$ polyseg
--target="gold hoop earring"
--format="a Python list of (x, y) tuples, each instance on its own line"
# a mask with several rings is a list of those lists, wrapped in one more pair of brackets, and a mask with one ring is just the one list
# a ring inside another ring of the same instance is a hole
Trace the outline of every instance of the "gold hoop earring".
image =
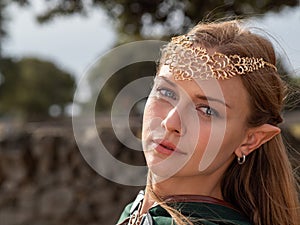
[(242, 154), (242, 157), (237, 157), (237, 161), (239, 165), (241, 165), (245, 163), (246, 159), (246, 155)]

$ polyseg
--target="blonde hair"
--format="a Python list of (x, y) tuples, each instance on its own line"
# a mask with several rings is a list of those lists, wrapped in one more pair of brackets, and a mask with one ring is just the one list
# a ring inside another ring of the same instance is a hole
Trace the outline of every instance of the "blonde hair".
[[(299, 224), (299, 198), (298, 194), (299, 188), (289, 160), (287, 151), (279, 134), (248, 156), (246, 162), (241, 166), (234, 160), (225, 173), (222, 180), (221, 188), (224, 200), (232, 204), (238, 208), (249, 218), (251, 222), (257, 225), (263, 225), (267, 224), (278, 225), (286, 224), (293, 225)], [(275, 65), (276, 61), (274, 50), (271, 43), (263, 37), (242, 28), (239, 22), (235, 20), (230, 22), (208, 23), (198, 24), (187, 34), (193, 34), (196, 43), (208, 49), (213, 49), (221, 53), (228, 55), (232, 55), (236, 54), (243, 57), (251, 57), (262, 58), (266, 61)], [(264, 124), (271, 124), (276, 126), (282, 122), (281, 113), (286, 93), (286, 85), (281, 79), (278, 73), (273, 69), (267, 67), (241, 76), (242, 81), (248, 93), (251, 112), (247, 122), (249, 127), (255, 127)], [(154, 196), (160, 203), (171, 215), (177, 224), (193, 224), (185, 218), (179, 212), (173, 209), (161, 200), (158, 196)]]

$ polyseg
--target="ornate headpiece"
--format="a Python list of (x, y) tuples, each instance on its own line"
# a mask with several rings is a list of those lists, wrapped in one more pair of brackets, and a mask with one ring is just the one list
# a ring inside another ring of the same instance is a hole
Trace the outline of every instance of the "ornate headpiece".
[(171, 42), (167, 45), (162, 54), (164, 58), (164, 64), (170, 66), (170, 71), (174, 76), (175, 80), (191, 80), (196, 78), (205, 80), (210, 78), (221, 79), (228, 79), (237, 75), (241, 75), (258, 70), (267, 66), (277, 71), (277, 68), (272, 64), (265, 61), (261, 58), (249, 57), (242, 57), (238, 55), (229, 55), (229, 56), (216, 52), (210, 56), (205, 48), (198, 46), (193, 46), (194, 42), (192, 36), (183, 35), (172, 38)]

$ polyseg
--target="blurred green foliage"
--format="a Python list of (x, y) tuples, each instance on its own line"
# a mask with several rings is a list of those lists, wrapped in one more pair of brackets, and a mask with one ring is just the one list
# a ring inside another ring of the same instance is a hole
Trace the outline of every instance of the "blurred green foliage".
[[(124, 87), (131, 82), (133, 82), (138, 79), (143, 77), (154, 76), (156, 71), (156, 64), (153, 62), (142, 62), (138, 63), (135, 63), (131, 65), (125, 67), (120, 70), (111, 76), (100, 91), (96, 105), (96, 111), (110, 111), (113, 103), (117, 96)], [(135, 93), (133, 89), (132, 92), (128, 91), (122, 95), (124, 107), (130, 107), (126, 104), (135, 100), (139, 95), (139, 93)], [(101, 76), (102, 71), (103, 73), (102, 67), (97, 74), (93, 74), (93, 76), (90, 76), (90, 87), (94, 84), (97, 77)], [(142, 87), (150, 93), (151, 88), (153, 84), (149, 83), (146, 87)], [(132, 114), (138, 114), (142, 113), (142, 110), (138, 111), (140, 109), (132, 109)], [(97, 90), (95, 87), (93, 90)]]
[[(208, 0), (204, 1), (194, 0), (109, 0), (93, 0), (89, 1), (81, 0), (58, 0), (54, 2), (45, 0), (46, 10), (40, 13), (37, 18), (41, 22), (45, 22), (49, 21), (57, 16), (66, 16), (78, 13), (88, 15), (91, 8), (100, 7), (104, 9), (107, 13), (118, 25), (120, 35), (126, 34), (129, 40), (139, 39), (145, 35), (152, 35), (158, 27), (162, 29), (161, 36), (167, 37), (173, 34), (184, 32), (194, 24), (205, 19), (214, 19), (235, 16), (245, 16), (260, 15), (268, 11), (278, 11), (284, 6), (295, 6), (299, 5), (299, 0), (262, 0), (258, 1), (246, 0)], [(30, 0), (14, 0), (23, 4), (32, 2)], [(144, 32), (146, 26), (148, 31), (153, 28), (153, 32)]]
[(3, 43), (9, 35), (7, 31), (8, 28), (7, 25), (9, 22), (11, 18), (11, 15), (8, 14), (6, 10), (7, 6), (11, 5), (9, 4), (17, 3), (22, 6), (28, 5), (30, 3), (26, 0), (0, 0), (0, 59), (2, 56), (2, 47)]
[[(44, 11), (40, 11), (36, 17), (40, 23), (50, 22), (58, 16), (70, 16), (75, 14), (79, 14), (88, 16), (92, 9), (97, 8), (104, 10), (110, 17), (118, 30), (119, 37), (118, 44), (130, 41), (151, 38), (169, 39), (172, 35), (185, 32), (193, 25), (200, 21), (213, 20), (220, 18), (241, 17), (246, 17), (262, 15), (269, 11), (278, 11), (286, 6), (294, 7), (299, 5), (299, 0), (277, 0), (273, 1), (267, 0), (255, 1), (245, 0), (241, 1), (235, 0), (225, 0), (191, 1), (185, 0), (181, 1), (177, 0), (93, 0), (89, 1), (79, 0), (60, 0), (54, 1), (46, 0), (42, 0), (44, 7)], [(5, 82), (0, 87), (0, 109), (1, 113), (13, 113), (18, 112), (29, 115), (47, 115), (49, 107), (54, 104), (62, 106), (71, 100), (75, 84), (71, 77), (64, 72), (53, 68), (45, 62), (26, 59), (16, 62), (6, 59), (1, 62), (0, 72), (4, 74)], [(97, 104), (97, 109), (101, 111), (110, 110), (112, 102), (117, 94), (123, 87), (136, 78), (143, 76), (149, 76), (149, 74), (155, 74), (155, 65), (151, 64), (140, 63), (135, 65), (125, 68), (118, 72), (109, 80), (100, 93)], [(33, 0), (0, 0), (0, 27), (2, 34), (0, 41), (2, 43), (2, 38), (6, 33), (5, 27), (8, 17), (4, 12), (6, 6), (12, 3), (17, 3), (22, 6), (27, 6), (33, 3)], [(91, 89), (98, 89), (93, 87), (95, 79), (99, 78), (103, 74), (105, 69), (101, 68), (100, 72), (92, 75), (89, 84)], [(295, 78), (289, 79), (286, 80), (290, 83), (300, 82)], [(144, 74), (142, 71), (148, 71)]]
[(30, 120), (39, 120), (49, 118), (49, 106), (56, 105), (63, 109), (68, 103), (72, 102), (73, 95), (75, 88), (75, 80), (71, 75), (58, 68), (52, 63), (33, 58), (24, 58), (20, 60), (15, 60), (8, 58), (4, 58), (0, 60), (1, 75), (0, 92), (0, 115), (5, 115), (21, 117)]

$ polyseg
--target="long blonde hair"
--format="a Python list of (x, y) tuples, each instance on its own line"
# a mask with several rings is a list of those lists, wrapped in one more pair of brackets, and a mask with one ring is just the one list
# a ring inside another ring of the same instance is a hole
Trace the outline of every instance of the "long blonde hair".
[[(245, 164), (240, 165), (234, 160), (225, 173), (222, 180), (221, 188), (224, 200), (229, 202), (241, 210), (250, 220), (253, 224), (260, 225), (272, 224), (273, 225), (281, 225), (285, 224), (294, 225), (298, 225), (300, 220), (299, 215), (299, 188), (297, 180), (289, 160), (287, 151), (279, 134), (248, 156)], [(245, 57), (251, 57), (262, 58), (269, 63), (276, 64), (276, 58), (271, 42), (259, 35), (255, 34), (243, 29), (238, 21), (228, 21), (230, 22), (208, 23), (199, 24), (192, 29), (188, 34), (193, 34), (196, 43), (203, 47), (210, 48), (227, 55), (232, 55), (236, 54)], [(251, 113), (248, 119), (248, 127), (255, 127), (266, 123), (271, 124), (276, 126), (282, 122), (281, 113), (283, 106), (286, 93), (286, 87), (279, 75), (275, 70), (267, 67), (241, 76), (243, 84), (249, 94)], [(154, 196), (171, 215), (178, 224), (192, 224), (185, 217), (181, 216), (179, 212), (171, 208), (156, 196)]]

